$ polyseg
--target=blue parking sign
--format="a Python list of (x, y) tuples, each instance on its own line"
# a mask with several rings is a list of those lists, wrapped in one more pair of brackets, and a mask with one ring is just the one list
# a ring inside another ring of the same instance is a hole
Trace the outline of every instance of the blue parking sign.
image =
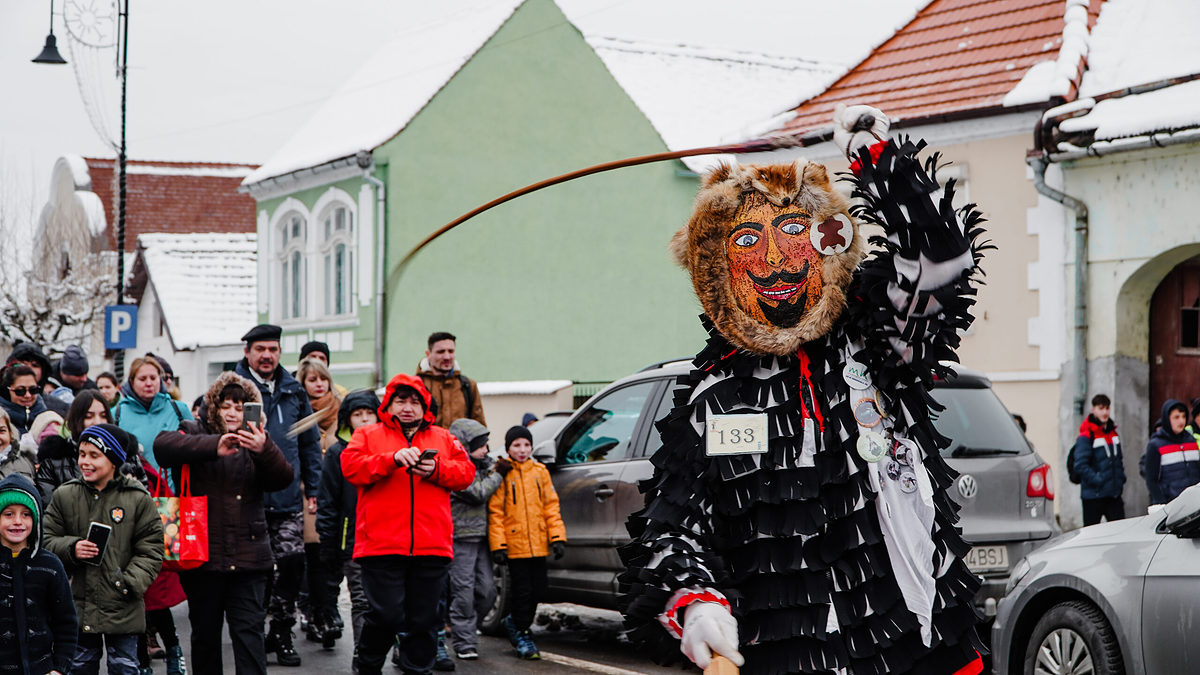
[(105, 349), (109, 350), (132, 349), (136, 347), (137, 337), (137, 305), (113, 305), (105, 307)]

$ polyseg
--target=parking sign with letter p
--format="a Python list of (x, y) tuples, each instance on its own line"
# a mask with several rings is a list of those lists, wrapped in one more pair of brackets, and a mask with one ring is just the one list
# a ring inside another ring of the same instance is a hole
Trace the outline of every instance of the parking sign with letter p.
[(136, 347), (137, 329), (137, 315), (138, 305), (113, 305), (105, 307), (105, 349), (111, 350), (132, 349)]

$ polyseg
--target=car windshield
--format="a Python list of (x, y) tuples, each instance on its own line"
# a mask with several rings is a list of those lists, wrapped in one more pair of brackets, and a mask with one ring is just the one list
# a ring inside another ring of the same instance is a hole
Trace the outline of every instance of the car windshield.
[(1027, 441), (1010, 414), (990, 388), (937, 387), (932, 390), (932, 397), (947, 409), (935, 415), (934, 424), (940, 433), (951, 440), (950, 445), (942, 451), (943, 455), (956, 457), (985, 455), (1018, 454), (1030, 451)]

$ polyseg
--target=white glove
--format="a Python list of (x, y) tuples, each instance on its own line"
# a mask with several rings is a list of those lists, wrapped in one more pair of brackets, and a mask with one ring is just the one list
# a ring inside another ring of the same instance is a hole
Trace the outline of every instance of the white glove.
[(681, 652), (701, 669), (707, 668), (711, 661), (714, 653), (724, 656), (740, 668), (744, 663), (744, 658), (738, 651), (738, 630), (737, 621), (725, 607), (715, 602), (692, 602), (685, 610), (681, 642)]
[[(851, 160), (858, 149), (887, 139), (891, 121), (878, 109), (865, 105), (846, 106), (839, 103), (834, 114), (834, 142)], [(868, 121), (872, 122), (869, 127), (863, 128)], [(869, 118), (863, 119), (866, 114)]]

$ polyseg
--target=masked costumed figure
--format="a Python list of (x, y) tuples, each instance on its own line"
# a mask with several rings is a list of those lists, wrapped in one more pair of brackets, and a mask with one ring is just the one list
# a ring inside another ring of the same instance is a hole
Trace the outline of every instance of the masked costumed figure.
[[(728, 656), (748, 673), (947, 674), (981, 671), (973, 598), (980, 584), (961, 559), (968, 549), (955, 528), (958, 508), (945, 493), (956, 475), (939, 456), (948, 443), (930, 422), (939, 407), (929, 394), (934, 378), (949, 378), (960, 332), (968, 328), (981, 251), (979, 215), (972, 206), (954, 211), (952, 181), (940, 189), (934, 174), (937, 156), (921, 161), (922, 142), (888, 139), (888, 119), (876, 109), (856, 105), (835, 115), (835, 140), (851, 159), (855, 207), (833, 189), (825, 167), (801, 159), (790, 165), (721, 166), (705, 176), (692, 217), (671, 243), (677, 259), (690, 273), (710, 338), (674, 391), (674, 410), (657, 423), (664, 445), (652, 459), (656, 472), (643, 486), (647, 504), (628, 521), (633, 542), (623, 549), (626, 621), (634, 640), (650, 647), (664, 661), (681, 652), (704, 668), (714, 652)], [(863, 222), (882, 228), (870, 256), (859, 228)]]

